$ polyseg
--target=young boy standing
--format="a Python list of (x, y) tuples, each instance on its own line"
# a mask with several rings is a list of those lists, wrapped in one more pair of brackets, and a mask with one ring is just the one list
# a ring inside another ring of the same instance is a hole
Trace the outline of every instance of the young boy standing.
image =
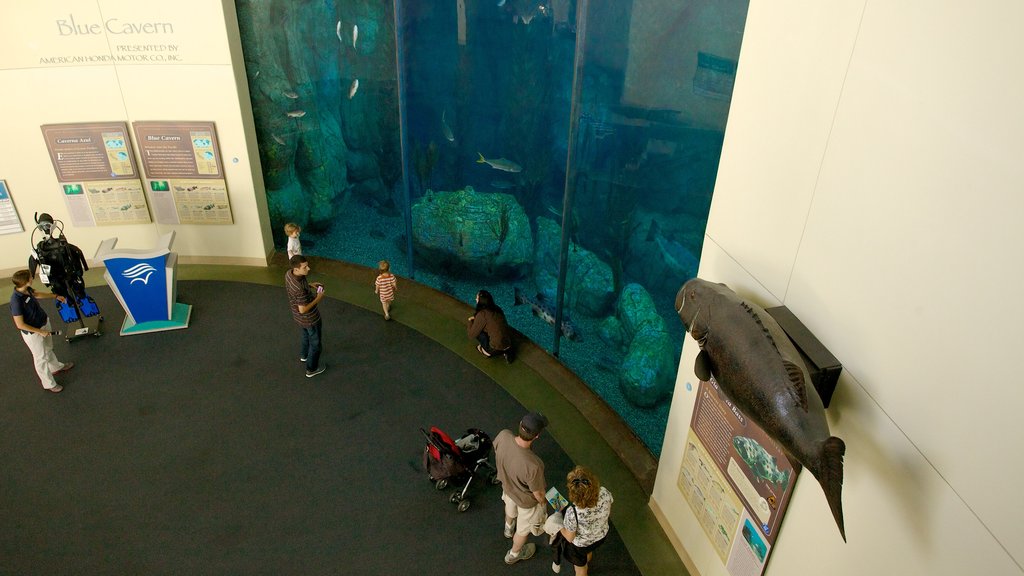
[(286, 251), (289, 260), (296, 255), (302, 255), (302, 250), (299, 238), (301, 233), (301, 227), (300, 227), (294, 223), (289, 222), (283, 227), (288, 238)]
[(38, 299), (55, 298), (64, 303), (65, 298), (51, 293), (37, 292), (31, 287), (33, 277), (29, 270), (19, 270), (12, 277), (15, 289), (11, 296), (10, 305), (15, 326), (21, 331), (22, 337), (32, 354), (36, 371), (44, 389), (54, 393), (62, 392), (63, 387), (55, 382), (54, 375), (70, 370), (74, 366), (73, 362), (63, 363), (58, 360), (53, 351), (53, 332), (46, 313), (39, 304)]

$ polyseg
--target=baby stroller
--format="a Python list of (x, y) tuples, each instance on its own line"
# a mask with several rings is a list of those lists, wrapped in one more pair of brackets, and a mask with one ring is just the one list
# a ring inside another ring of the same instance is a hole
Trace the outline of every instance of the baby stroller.
[(491, 438), (481, 430), (472, 428), (454, 442), (445, 432), (436, 427), (431, 427), (429, 433), (420, 428), (427, 441), (424, 451), (424, 467), (437, 490), (444, 490), (449, 484), (462, 485), (450, 495), (450, 502), (457, 505), (458, 512), (465, 512), (470, 506), (470, 501), (465, 497), (474, 478), (486, 478), (492, 484), (498, 484), (495, 467), (488, 460), (493, 447)]

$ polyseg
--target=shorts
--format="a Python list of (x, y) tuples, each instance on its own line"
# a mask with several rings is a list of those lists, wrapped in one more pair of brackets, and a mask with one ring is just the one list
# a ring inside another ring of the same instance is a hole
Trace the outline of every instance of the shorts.
[(547, 516), (545, 505), (539, 503), (535, 506), (531, 508), (524, 508), (519, 506), (503, 492), (502, 499), (505, 505), (505, 517), (516, 518), (516, 534), (522, 534), (531, 533), (535, 536), (539, 536), (544, 533), (544, 526)]
[(582, 567), (588, 564), (587, 556), (606, 542), (607, 536), (588, 546), (582, 547), (578, 547), (574, 544), (566, 540), (560, 532), (555, 535), (555, 538), (551, 545), (554, 550), (554, 564), (560, 564), (563, 559), (573, 565)]

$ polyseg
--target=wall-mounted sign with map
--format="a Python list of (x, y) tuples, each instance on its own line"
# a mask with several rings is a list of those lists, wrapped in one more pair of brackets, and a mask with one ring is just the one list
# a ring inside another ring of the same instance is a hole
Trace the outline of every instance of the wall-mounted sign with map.
[(146, 122), (133, 122), (137, 144), (140, 151), (146, 184), (149, 189), (157, 222), (169, 224), (233, 224), (232, 216), (214, 122)]
[(56, 173), (59, 185), (73, 224), (84, 226), (150, 223), (151, 219), (146, 199), (138, 173), (126, 122), (103, 122), (42, 125), (41, 129)]
[(779, 446), (756, 424), (749, 420), (721, 391), (714, 379), (700, 383), (677, 484), (726, 567), (732, 576), (757, 576), (763, 573), (768, 557), (777, 537), (779, 526), (790, 499), (797, 474), (800, 470), (799, 463), (790, 461)]

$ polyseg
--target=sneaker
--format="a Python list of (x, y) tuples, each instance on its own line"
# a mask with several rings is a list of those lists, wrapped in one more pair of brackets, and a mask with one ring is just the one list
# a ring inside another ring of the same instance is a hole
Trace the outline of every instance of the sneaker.
[(506, 555), (504, 560), (506, 564), (510, 565), (522, 560), (527, 560), (533, 557), (536, 551), (536, 545), (533, 543), (526, 543), (518, 554), (513, 554), (511, 549)]
[(58, 384), (52, 388), (47, 389), (49, 392), (54, 393), (58, 393), (62, 391), (64, 387)]
[(561, 567), (560, 563), (553, 562), (551, 566), (552, 571), (555, 573), (560, 573)]
[(505, 524), (503, 534), (506, 539), (510, 539), (514, 537), (515, 523), (514, 521), (512, 524)]
[(74, 367), (74, 362), (66, 362), (61, 368), (51, 374), (55, 375), (60, 374), (66, 372), (70, 370)]
[(305, 374), (307, 378), (311, 378), (318, 375), (322, 373), (326, 370), (326, 364), (322, 364), (320, 367), (313, 371), (307, 370)]

